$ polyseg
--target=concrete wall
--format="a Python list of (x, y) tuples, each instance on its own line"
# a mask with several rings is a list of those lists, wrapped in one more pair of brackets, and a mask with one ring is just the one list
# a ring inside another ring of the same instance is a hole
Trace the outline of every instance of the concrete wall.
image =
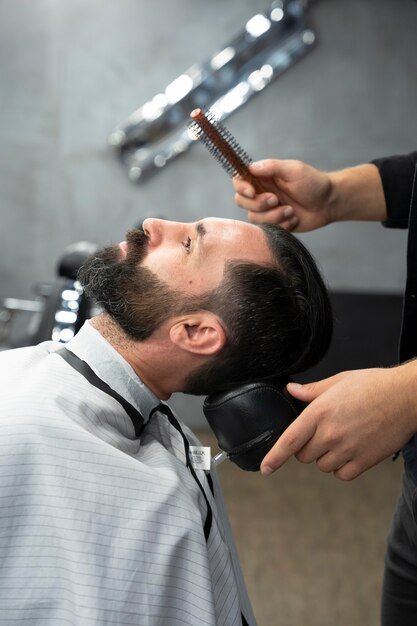
[[(176, 1), (152, 0), (0, 0), (0, 193), (1, 207), (0, 296), (30, 297), (33, 283), (50, 280), (63, 247), (75, 241), (88, 240), (101, 244), (122, 239), (126, 230), (148, 215), (156, 214), (179, 220), (191, 220), (205, 215), (245, 217), (233, 204), (230, 181), (200, 145), (142, 186), (134, 186), (107, 146), (107, 135), (116, 125), (195, 62), (204, 61), (237, 33), (249, 17), (269, 6), (268, 2), (249, 0)], [(310, 21), (317, 33), (318, 43), (311, 53), (227, 120), (227, 125), (254, 159), (271, 156), (305, 159), (319, 168), (339, 168), (379, 156), (413, 150), (417, 133), (417, 40), (416, 36), (417, 4), (414, 0), (317, 0), (310, 9)], [(404, 282), (405, 232), (386, 232), (380, 225), (343, 224), (302, 236), (318, 259), (332, 289), (399, 292)]]

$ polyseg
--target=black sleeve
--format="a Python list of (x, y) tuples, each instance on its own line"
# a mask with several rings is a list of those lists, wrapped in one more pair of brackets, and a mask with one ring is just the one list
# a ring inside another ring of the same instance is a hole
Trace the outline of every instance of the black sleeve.
[(417, 151), (406, 155), (394, 156), (376, 159), (371, 162), (378, 168), (382, 181), (386, 202), (388, 218), (382, 225), (392, 228), (407, 228), (412, 197), (417, 161)]

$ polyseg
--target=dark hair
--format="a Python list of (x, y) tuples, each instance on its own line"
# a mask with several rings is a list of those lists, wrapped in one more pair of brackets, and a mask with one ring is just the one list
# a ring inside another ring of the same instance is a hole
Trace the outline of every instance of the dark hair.
[(287, 231), (272, 225), (260, 225), (266, 236), (268, 244), (276, 264), (260, 265), (249, 262), (232, 261), (227, 264), (222, 282), (201, 305), (219, 315), (225, 325), (227, 333), (227, 343), (221, 353), (191, 375), (187, 381), (185, 392), (200, 395), (229, 388), (235, 385), (276, 376), (289, 376), (310, 368), (324, 356), (330, 344), (333, 326), (332, 311), (327, 290), (313, 257), (299, 239)]

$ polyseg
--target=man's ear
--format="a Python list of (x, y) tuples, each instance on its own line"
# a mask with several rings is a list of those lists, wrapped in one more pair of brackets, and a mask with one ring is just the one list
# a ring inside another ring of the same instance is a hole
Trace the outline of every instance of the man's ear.
[(210, 356), (216, 354), (222, 349), (226, 342), (226, 334), (222, 323), (219, 317), (215, 314), (211, 312), (203, 310), (188, 315), (182, 316), (174, 321), (169, 331), (169, 335), (172, 343), (184, 350), (197, 354)]

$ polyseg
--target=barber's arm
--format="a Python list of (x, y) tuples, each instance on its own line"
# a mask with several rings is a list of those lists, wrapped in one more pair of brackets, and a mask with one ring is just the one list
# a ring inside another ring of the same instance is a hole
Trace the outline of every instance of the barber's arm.
[(279, 468), (293, 455), (303, 463), (315, 462), (322, 472), (332, 472), (342, 480), (351, 480), (402, 448), (417, 430), (417, 359), (396, 367), (384, 369), (380, 368), (344, 372), (318, 382), (302, 385), (290, 383), (287, 388), (293, 396), (309, 404), (296, 420), (290, 425), (264, 459), (261, 466), (262, 473), (269, 474)]
[(320, 171), (301, 161), (268, 159), (251, 164), (250, 169), (252, 174), (258, 178), (266, 192), (257, 195), (252, 185), (236, 176), (232, 181), (236, 192), (235, 201), (238, 206), (248, 211), (249, 220), (256, 223), (266, 222), (278, 224), (284, 228), (298, 232), (311, 231), (333, 222), (349, 220), (384, 221), (387, 217), (384, 193), (378, 168), (373, 164), (365, 164), (330, 173)]

